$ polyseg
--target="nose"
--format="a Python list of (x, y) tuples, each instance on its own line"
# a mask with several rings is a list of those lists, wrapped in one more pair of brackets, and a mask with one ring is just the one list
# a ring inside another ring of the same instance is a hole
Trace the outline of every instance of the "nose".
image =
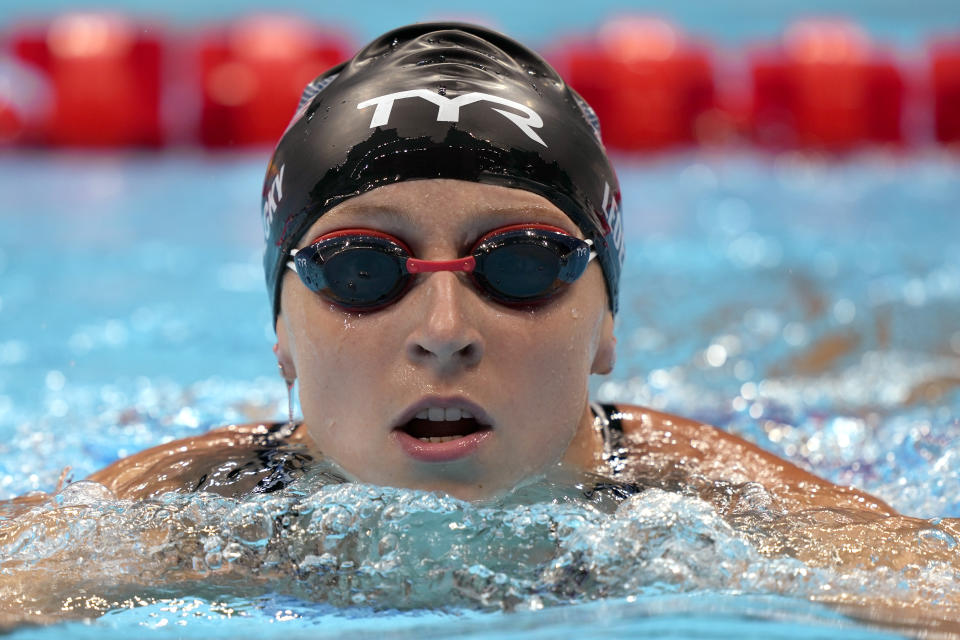
[(419, 276), (424, 280), (417, 285), (419, 295), (407, 295), (413, 305), (414, 318), (406, 346), (407, 356), (414, 364), (431, 367), (444, 374), (475, 366), (483, 357), (484, 341), (477, 325), (476, 312), (481, 311), (472, 304), (475, 295), (456, 273), (449, 272), (439, 272)]

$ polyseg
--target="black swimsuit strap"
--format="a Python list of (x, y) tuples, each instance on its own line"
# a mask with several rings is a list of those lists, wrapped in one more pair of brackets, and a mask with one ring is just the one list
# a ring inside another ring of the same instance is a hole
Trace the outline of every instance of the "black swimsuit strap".
[(591, 403), (591, 409), (594, 415), (596, 427), (600, 428), (603, 440), (603, 457), (608, 466), (611, 482), (604, 481), (596, 483), (592, 488), (584, 492), (585, 497), (592, 499), (598, 491), (608, 493), (620, 501), (642, 492), (643, 487), (634, 482), (622, 479), (613, 480), (613, 477), (620, 476), (626, 470), (629, 448), (625, 441), (624, 425), (623, 421), (628, 416), (612, 404)]
[(624, 431), (623, 422), (624, 414), (613, 404), (607, 404), (591, 403), (591, 408), (600, 426), (604, 444), (604, 459), (609, 464), (612, 475), (617, 475), (624, 469), (628, 450), (624, 443)]

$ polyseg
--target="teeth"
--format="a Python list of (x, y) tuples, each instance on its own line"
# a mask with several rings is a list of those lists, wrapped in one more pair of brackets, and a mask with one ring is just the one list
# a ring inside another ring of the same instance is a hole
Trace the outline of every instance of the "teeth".
[[(421, 420), (428, 420), (432, 422), (454, 422), (462, 420), (471, 420), (475, 418), (470, 411), (457, 407), (429, 407), (420, 411), (416, 414), (415, 418)], [(418, 436), (419, 440), (426, 443), (443, 443), (462, 438), (465, 435), (450, 435), (448, 436)]]
[(459, 408), (454, 408), (431, 407), (417, 413), (415, 417), (421, 420), (428, 420), (436, 422), (445, 421), (458, 421), (462, 419), (474, 419), (473, 414), (466, 410)]
[(439, 443), (446, 442), (457, 439), (461, 438), (463, 436), (444, 436), (440, 437), (423, 437), (417, 438), (423, 442), (434, 443)]

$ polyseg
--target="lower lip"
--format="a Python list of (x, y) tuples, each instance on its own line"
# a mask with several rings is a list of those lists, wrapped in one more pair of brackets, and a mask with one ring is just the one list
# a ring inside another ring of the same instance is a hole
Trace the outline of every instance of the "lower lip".
[(488, 429), (470, 434), (463, 437), (445, 442), (426, 442), (399, 430), (394, 431), (395, 439), (407, 455), (419, 461), (436, 463), (449, 462), (464, 458), (474, 453), (487, 438), (491, 435), (492, 431)]

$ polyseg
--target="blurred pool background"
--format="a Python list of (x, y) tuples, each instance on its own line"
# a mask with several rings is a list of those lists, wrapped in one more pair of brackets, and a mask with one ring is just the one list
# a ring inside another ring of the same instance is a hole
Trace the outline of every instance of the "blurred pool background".
[[(820, 0), (769, 2), (758, 0), (721, 0), (706, 3), (688, 0), (667, 3), (650, 0), (596, 0), (588, 4), (567, 0), (551, 3), (548, 10), (543, 4), (490, 0), (481, 3), (464, 0), (420, 0), (404, 3), (376, 0), (357, 3), (339, 2), (318, 3), (307, 0), (285, 0), (266, 4), (257, 0), (239, 0), (228, 3), (203, 3), (174, 0), (160, 4), (139, 0), (102, 0), (88, 7), (100, 9), (115, 9), (141, 16), (162, 18), (178, 24), (195, 25), (203, 21), (228, 19), (253, 12), (274, 11), (289, 12), (313, 18), (343, 29), (364, 42), (396, 26), (416, 21), (457, 18), (488, 21), (517, 38), (536, 46), (566, 32), (594, 28), (611, 16), (627, 13), (650, 14), (667, 18), (693, 33), (709, 37), (719, 43), (738, 43), (767, 38), (779, 33), (796, 18), (814, 15), (827, 15), (850, 18), (882, 40), (910, 46), (922, 43), (933, 34), (954, 31), (960, 22), (951, 0), (924, 0), (906, 3), (895, 0)], [(39, 0), (32, 2), (4, 0), (0, 5), (0, 20), (6, 22), (75, 10), (84, 6), (70, 0)]]
[[(615, 374), (593, 384), (599, 399), (641, 403), (716, 423), (837, 482), (856, 484), (909, 514), (929, 518), (960, 515), (960, 153), (928, 142), (906, 149), (864, 147), (838, 155), (795, 149), (757, 150), (744, 146), (680, 147), (663, 153), (618, 153), (628, 252), (618, 328), (619, 360)], [(71, 466), (74, 480), (136, 450), (232, 421), (284, 418), (287, 400), (270, 349), (273, 339), (260, 261), (261, 239), (258, 205), (268, 150), (209, 151), (181, 146), (159, 151), (7, 148), (0, 155), (0, 498), (54, 487), (63, 467)], [(899, 60), (918, 65), (931, 38), (960, 31), (960, 14), (951, 2), (600, 2), (553, 2), (548, 11), (533, 3), (272, 3), (270, 10), (291, 11), (343, 30), (355, 44), (409, 21), (453, 16), (487, 21), (538, 47), (568, 33), (588, 33), (612, 15), (653, 13), (714, 44), (720, 53), (775, 39), (795, 18), (824, 13), (851, 18), (879, 42), (895, 47)], [(747, 619), (813, 620), (812, 627), (838, 622), (823, 611), (810, 612), (794, 599), (747, 606), (711, 591), (705, 628), (684, 627), (674, 615), (697, 607), (647, 596), (637, 605), (606, 601), (603, 615), (625, 615), (626, 632), (663, 631), (637, 622), (679, 625), (689, 635), (723, 632), (733, 638)], [(264, 9), (251, 1), (219, 6), (180, 2), (163, 4), (100, 2), (98, 8), (115, 8), (189, 28)], [(0, 30), (20, 19), (76, 8), (71, 2), (0, 3)], [(600, 615), (594, 610), (539, 619), (545, 630), (561, 621), (588, 629)], [(488, 619), (466, 629), (509, 635), (500, 619)], [(375, 622), (361, 617), (336, 629), (374, 633)], [(200, 626), (195, 634), (233, 634), (237, 627)], [(537, 623), (525, 618), (517, 636), (534, 637)], [(791, 634), (789, 622), (763, 630), (774, 637)]]

